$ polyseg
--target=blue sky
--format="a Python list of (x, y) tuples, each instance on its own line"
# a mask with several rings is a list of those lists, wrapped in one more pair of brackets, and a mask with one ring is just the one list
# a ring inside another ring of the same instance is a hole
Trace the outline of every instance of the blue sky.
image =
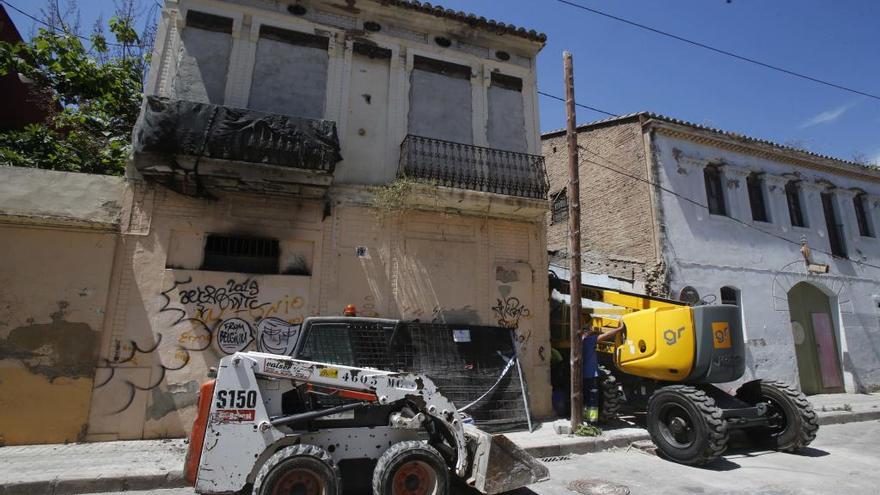
[[(562, 50), (574, 52), (577, 101), (619, 114), (645, 110), (783, 143), (802, 143), (812, 150), (850, 160), (856, 152), (880, 163), (880, 100), (848, 93), (761, 68), (569, 7), (554, 0), (440, 0), (438, 4), (546, 32), (550, 39), (539, 60), (539, 85), (544, 92), (562, 95)], [(574, 0), (576, 2), (733, 52), (873, 94), (880, 92), (880, 0), (687, 0)], [(544, 131), (564, 127), (564, 104), (541, 97), (541, 124)], [(82, 24), (89, 27), (100, 11), (111, 16), (112, 0), (79, 0), (83, 15)], [(9, 0), (18, 7), (34, 13), (43, 4), (42, 0)], [(31, 21), (10, 11), (24, 36), (31, 31)], [(579, 108), (578, 120), (581, 124), (603, 117), (598, 114)]]

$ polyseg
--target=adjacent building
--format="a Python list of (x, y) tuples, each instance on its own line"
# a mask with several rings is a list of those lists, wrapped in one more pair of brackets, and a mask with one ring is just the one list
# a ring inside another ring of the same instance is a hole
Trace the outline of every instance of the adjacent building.
[[(584, 270), (613, 277), (615, 282), (652, 294), (697, 301), (737, 304), (742, 308), (747, 348), (747, 377), (776, 378), (798, 384), (806, 394), (879, 390), (880, 381), (880, 169), (649, 113), (639, 113), (579, 126), (581, 194)], [(567, 256), (567, 155), (563, 130), (543, 135), (543, 150), (547, 161), (552, 209), (548, 219), (548, 245), (553, 257), (563, 261)]]

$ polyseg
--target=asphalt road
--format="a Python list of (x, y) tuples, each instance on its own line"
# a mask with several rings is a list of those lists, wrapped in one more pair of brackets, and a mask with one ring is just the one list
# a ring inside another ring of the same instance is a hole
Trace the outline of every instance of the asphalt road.
[[(817, 440), (809, 449), (798, 455), (755, 450), (744, 445), (730, 450), (724, 459), (708, 467), (698, 468), (679, 465), (637, 450), (622, 450), (572, 457), (567, 460), (550, 462), (551, 480), (515, 492), (508, 495), (649, 495), (821, 495), (841, 493), (854, 494), (876, 494), (880, 492), (880, 421), (821, 427)], [(172, 489), (146, 492), (126, 492), (125, 495), (193, 495), (192, 489)]]

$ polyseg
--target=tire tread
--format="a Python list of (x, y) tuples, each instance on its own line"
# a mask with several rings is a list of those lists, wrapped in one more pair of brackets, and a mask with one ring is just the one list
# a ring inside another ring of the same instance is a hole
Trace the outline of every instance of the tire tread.
[(285, 460), (291, 457), (311, 457), (329, 465), (337, 480), (337, 493), (327, 495), (337, 495), (342, 492), (338, 489), (341, 484), (341, 474), (339, 468), (326, 450), (320, 447), (312, 445), (295, 445), (281, 448), (267, 460), (261, 467), (254, 481), (253, 494), (258, 495), (262, 486), (269, 474), (275, 467)]
[[(692, 402), (701, 413), (708, 427), (708, 440), (698, 455), (694, 458), (683, 462), (692, 465), (701, 465), (709, 463), (721, 457), (726, 450), (729, 438), (729, 434), (726, 423), (723, 418), (721, 409), (717, 406), (714, 400), (703, 391), (691, 386), (683, 385), (669, 385), (657, 390), (649, 401), (649, 410), (656, 397), (658, 392), (671, 392), (683, 396)], [(649, 431), (653, 439), (655, 429), (649, 424)]]

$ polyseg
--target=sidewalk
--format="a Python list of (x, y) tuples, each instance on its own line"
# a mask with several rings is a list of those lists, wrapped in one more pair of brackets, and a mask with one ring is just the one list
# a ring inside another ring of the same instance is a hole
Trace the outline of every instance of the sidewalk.
[[(55, 445), (15, 446), (0, 448), (0, 495), (64, 495), (88, 492), (161, 489), (184, 486), (182, 469), (186, 448), (185, 440), (149, 440)], [(582, 437), (556, 434), (553, 421), (538, 425), (534, 432), (514, 432), (506, 436), (536, 457), (543, 458), (596, 452), (616, 448), (625, 448), (636, 442), (649, 440), (648, 431), (620, 421), (621, 427), (607, 428), (600, 437)], [(846, 394), (810, 396), (821, 425), (839, 424), (880, 419), (880, 394), (860, 395)]]

